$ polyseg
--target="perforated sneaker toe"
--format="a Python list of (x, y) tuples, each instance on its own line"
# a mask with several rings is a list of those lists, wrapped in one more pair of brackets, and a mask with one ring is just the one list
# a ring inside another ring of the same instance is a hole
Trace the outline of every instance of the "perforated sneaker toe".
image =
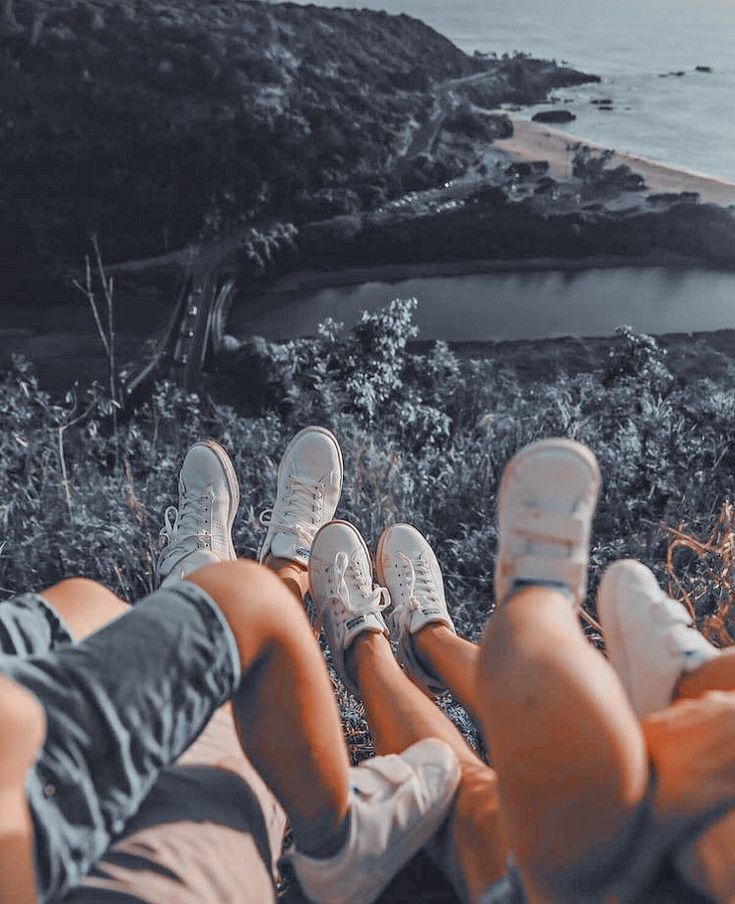
[(332, 521), (320, 529), (314, 538), (309, 565), (309, 577), (310, 591), (327, 639), (335, 668), (350, 691), (357, 696), (357, 689), (345, 669), (344, 654), (358, 634), (366, 631), (389, 634), (382, 613), (389, 603), (388, 593), (383, 587), (374, 587), (371, 561), (368, 549), (363, 538), (354, 526), (344, 521)]
[(424, 668), (414, 652), (412, 637), (429, 623), (443, 624), (456, 634), (455, 628), (447, 608), (442, 573), (436, 556), (427, 539), (410, 524), (397, 524), (387, 528), (379, 538), (376, 554), (376, 573), (380, 584), (388, 589), (393, 606), (389, 618), (391, 633), (398, 641), (398, 658), (412, 678), (432, 696), (446, 689), (441, 682)]
[(179, 505), (167, 508), (164, 517), (165, 523), (161, 531), (162, 548), (156, 567), (157, 579), (162, 583), (178, 580), (207, 564), (237, 559), (232, 539), (232, 528), (239, 504), (239, 486), (232, 462), (223, 447), (210, 439), (193, 444), (186, 454), (179, 476)]
[(288, 445), (279, 464), (276, 500), (272, 509), (264, 510), (259, 520), (269, 528), (258, 553), (258, 560), (262, 563), (267, 557), (282, 558), (307, 566), (309, 560), (312, 542), (319, 528), (332, 519), (340, 499), (343, 477), (343, 460), (338, 441), (330, 431), (322, 427), (310, 426), (299, 432)]

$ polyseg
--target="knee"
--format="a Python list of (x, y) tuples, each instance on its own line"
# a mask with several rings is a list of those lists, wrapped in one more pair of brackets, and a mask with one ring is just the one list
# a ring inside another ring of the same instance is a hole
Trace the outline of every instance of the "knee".
[(27, 771), (44, 741), (46, 726), (45, 714), (41, 705), (32, 693), (4, 676), (0, 675), (0, 789), (4, 788), (9, 780), (16, 778), (23, 781)]
[[(453, 818), (457, 834), (471, 843), (476, 844), (478, 837), (490, 842), (490, 835), (496, 843), (500, 841), (500, 810), (497, 772), (479, 761), (475, 763), (462, 764), (462, 775), (456, 795), (453, 811)], [(484, 850), (490, 850), (498, 844), (486, 844)]]
[(61, 581), (41, 594), (57, 611), (67, 623), (71, 622), (72, 633), (76, 636), (78, 630), (83, 635), (129, 609), (129, 604), (123, 601), (104, 585), (92, 579), (81, 577), (75, 577)]
[(107, 595), (114, 596), (112, 592), (101, 583), (89, 578), (83, 577), (73, 577), (62, 580), (46, 591), (45, 590), (43, 595), (49, 595), (59, 593), (63, 594), (71, 599), (85, 600), (91, 596)]
[(306, 616), (302, 606), (285, 584), (272, 570), (251, 560), (239, 559), (235, 561), (219, 563), (207, 566), (186, 577), (207, 592), (223, 614), (239, 641), (240, 634), (259, 637), (264, 640), (288, 637), (294, 622), (306, 622)]

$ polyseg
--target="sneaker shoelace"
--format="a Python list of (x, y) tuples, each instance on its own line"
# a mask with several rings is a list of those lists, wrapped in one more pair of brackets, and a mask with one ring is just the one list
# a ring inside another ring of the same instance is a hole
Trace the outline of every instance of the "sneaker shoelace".
[(422, 558), (413, 560), (404, 553), (400, 552), (399, 557), (404, 568), (404, 575), (406, 582), (407, 597), (406, 606), (409, 612), (418, 611), (422, 609), (420, 597), (427, 598), (432, 602), (438, 603), (438, 598), (436, 584), (429, 563)]
[(204, 493), (201, 497), (185, 496), (180, 510), (174, 506), (169, 506), (164, 512), (164, 525), (160, 531), (159, 537), (163, 546), (159, 559), (159, 569), (164, 563), (175, 552), (191, 552), (199, 548), (201, 543), (208, 546), (211, 542), (211, 537), (208, 531), (198, 529), (207, 517), (207, 511), (212, 499)]
[(275, 508), (270, 508), (261, 512), (259, 519), (261, 524), (271, 529), (276, 533), (282, 533), (293, 534), (307, 545), (311, 544), (315, 533), (320, 525), (316, 523), (315, 511), (315, 504), (322, 493), (311, 483), (293, 476), (288, 479), (286, 486), (287, 493), (282, 506), (282, 514), (277, 520), (273, 518)]
[[(356, 615), (371, 613), (379, 614), (389, 605), (390, 601), (386, 588), (382, 587), (373, 588), (367, 578), (358, 559), (357, 555), (349, 556), (344, 552), (339, 552), (336, 556), (333, 568), (336, 591), (335, 599), (351, 614)], [(346, 577), (352, 578), (358, 589), (365, 595), (365, 599), (357, 605), (351, 601)]]

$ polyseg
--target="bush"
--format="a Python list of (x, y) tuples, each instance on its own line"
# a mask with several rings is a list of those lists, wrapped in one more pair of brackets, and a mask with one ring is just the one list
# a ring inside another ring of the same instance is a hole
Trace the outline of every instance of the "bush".
[(614, 150), (606, 149), (597, 154), (593, 153), (589, 147), (582, 145), (577, 147), (572, 162), (572, 174), (577, 178), (581, 179), (587, 190), (601, 192), (640, 191), (646, 188), (645, 180), (625, 164), (610, 169), (609, 164), (615, 154)]

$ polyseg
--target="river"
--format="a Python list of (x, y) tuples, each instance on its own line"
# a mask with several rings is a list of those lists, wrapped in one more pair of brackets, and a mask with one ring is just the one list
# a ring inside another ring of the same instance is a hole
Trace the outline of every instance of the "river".
[(735, 273), (701, 269), (619, 267), (607, 269), (549, 270), (534, 272), (502, 272), (404, 279), (391, 283), (378, 281), (313, 290), (273, 291), (259, 299), (234, 307), (228, 330), (235, 335), (254, 333), (274, 340), (312, 334), (319, 322), (329, 317), (354, 325), (363, 310), (376, 310), (394, 298), (417, 298), (419, 303), (416, 318), (421, 338), (454, 341), (483, 341), (533, 339), (563, 336), (610, 336), (619, 325), (628, 324), (637, 330), (654, 334), (709, 331), (735, 328)]
[[(254, 333), (275, 341), (314, 333), (318, 324), (328, 317), (354, 325), (363, 310), (376, 310), (395, 298), (418, 298), (417, 320), (420, 338), (481, 342), (550, 338), (562, 336), (590, 337), (612, 335), (616, 327), (627, 323), (637, 330), (657, 334), (735, 329), (735, 272), (657, 267), (592, 268), (588, 269), (497, 272), (416, 278), (294, 291), (272, 291), (258, 299), (244, 299), (234, 304), (227, 331), (239, 337)], [(64, 390), (77, 378), (84, 384), (94, 378), (105, 379), (106, 359), (87, 308), (34, 309), (33, 324), (23, 308), (0, 310), (0, 350), (21, 352), (34, 361), (44, 387)], [(147, 299), (142, 306), (129, 305), (118, 319), (118, 362), (140, 356), (144, 340), (150, 336), (167, 306), (163, 298), (155, 309)]]

